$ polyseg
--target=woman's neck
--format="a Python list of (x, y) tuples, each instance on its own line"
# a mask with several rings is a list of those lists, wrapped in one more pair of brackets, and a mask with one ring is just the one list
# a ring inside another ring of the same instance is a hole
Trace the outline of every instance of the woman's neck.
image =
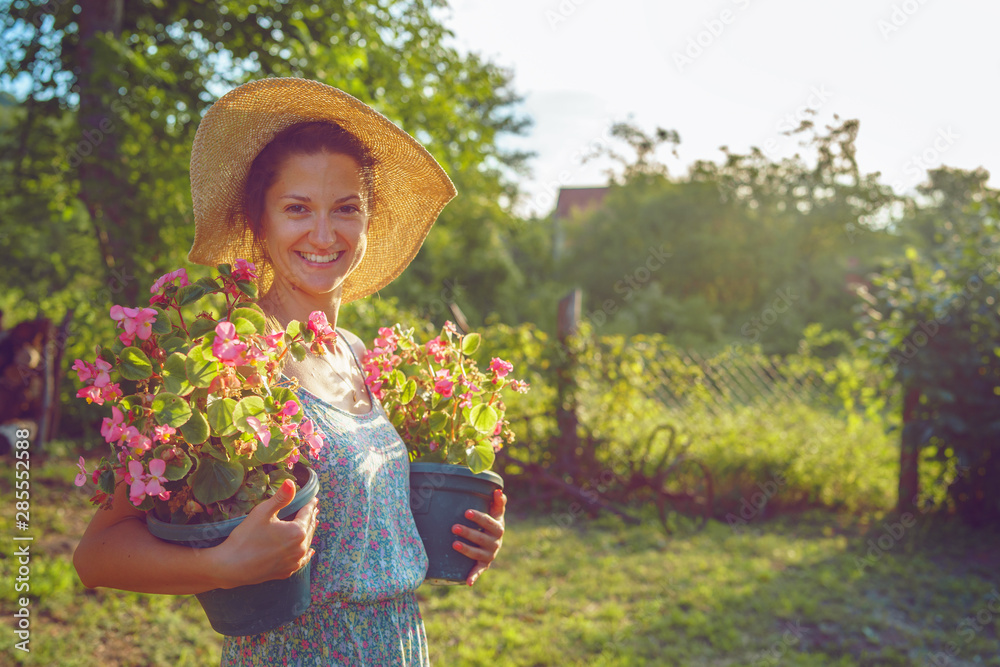
[(266, 294), (258, 301), (258, 305), (263, 309), (266, 314), (274, 318), (283, 328), (292, 320), (297, 320), (304, 323), (308, 321), (310, 314), (318, 310), (324, 312), (331, 327), (336, 328), (341, 296), (339, 288), (335, 293), (320, 295), (307, 294), (293, 285), (288, 284), (276, 279)]

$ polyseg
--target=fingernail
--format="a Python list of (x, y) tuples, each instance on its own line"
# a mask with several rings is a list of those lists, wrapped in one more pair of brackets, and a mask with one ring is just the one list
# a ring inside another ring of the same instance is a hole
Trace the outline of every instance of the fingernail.
[(474, 518), (475, 514), (475, 512), (474, 511), (470, 509), (465, 512), (465, 516), (468, 518)]
[(452, 532), (457, 535), (458, 534), (460, 534), (461, 530), (461, 528), (457, 525), (452, 527)]
[(462, 542), (456, 541), (452, 545), (457, 549), (462, 549), (464, 548), (464, 544)]

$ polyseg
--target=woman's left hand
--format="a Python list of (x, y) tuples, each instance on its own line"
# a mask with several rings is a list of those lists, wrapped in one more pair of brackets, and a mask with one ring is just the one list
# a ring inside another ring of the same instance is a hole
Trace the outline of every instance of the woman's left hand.
[(453, 533), (478, 546), (473, 546), (457, 540), (453, 544), (453, 548), (464, 555), (478, 561), (467, 578), (467, 585), (472, 586), (483, 571), (489, 568), (501, 548), (505, 525), (504, 517), (507, 498), (500, 488), (494, 491), (489, 515), (471, 509), (466, 511), (465, 517), (482, 527), (485, 532), (459, 524), (454, 525), (452, 529)]

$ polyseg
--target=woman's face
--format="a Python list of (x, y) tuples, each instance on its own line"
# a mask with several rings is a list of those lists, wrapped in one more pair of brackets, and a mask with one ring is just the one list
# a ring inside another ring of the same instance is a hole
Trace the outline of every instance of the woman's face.
[(314, 296), (340, 291), (345, 279), (358, 265), (364, 256), (367, 240), (366, 234), (368, 217), (363, 197), (363, 185), (359, 166), (354, 159), (345, 155), (322, 152), (314, 155), (292, 155), (285, 160), (265, 196), (261, 224), (262, 239), (274, 269), (276, 286), (292, 287)]

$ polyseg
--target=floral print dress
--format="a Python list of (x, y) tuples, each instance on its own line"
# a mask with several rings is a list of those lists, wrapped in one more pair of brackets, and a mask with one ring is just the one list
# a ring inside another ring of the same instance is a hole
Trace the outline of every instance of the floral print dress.
[(313, 419), (326, 442), (314, 466), (320, 480), (318, 521), (312, 546), (316, 550), (311, 569), (311, 606), (303, 616), (266, 633), (244, 637), (225, 637), (221, 665), (297, 666), (328, 665), (358, 666), (429, 665), (425, 631), (414, 592), (424, 579), (428, 560), (413, 520), (409, 502), (409, 459), (405, 447), (377, 400), (372, 397), (373, 410), (359, 416), (338, 409), (301, 388), (298, 395), (307, 418)]

